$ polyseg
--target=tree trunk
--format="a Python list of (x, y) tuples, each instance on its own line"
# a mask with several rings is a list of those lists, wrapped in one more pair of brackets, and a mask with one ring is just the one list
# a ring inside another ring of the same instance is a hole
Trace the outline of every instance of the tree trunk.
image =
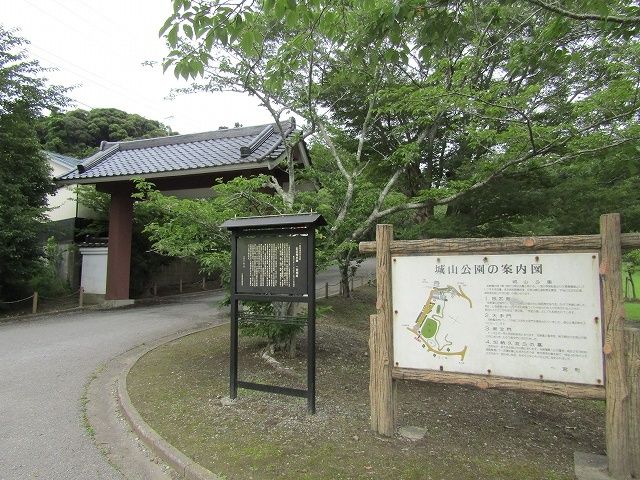
[(351, 296), (349, 280), (350, 276), (349, 260), (346, 260), (346, 262), (339, 262), (339, 269), (341, 277), (340, 279), (341, 291), (343, 297), (348, 298)]
[(631, 286), (632, 297), (629, 297), (628, 292), (624, 292), (628, 295), (625, 295), (629, 298), (636, 298), (636, 294), (635, 285), (633, 280), (633, 276), (631, 272), (629, 272), (628, 275), (628, 281)]
[(417, 223), (424, 223), (433, 217), (434, 213), (434, 205), (428, 205), (416, 210), (415, 215), (415, 219)]

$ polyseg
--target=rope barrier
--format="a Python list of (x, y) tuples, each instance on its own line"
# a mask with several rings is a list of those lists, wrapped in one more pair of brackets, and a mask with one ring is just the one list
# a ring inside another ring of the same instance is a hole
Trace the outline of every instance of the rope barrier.
[(80, 289), (78, 289), (78, 290), (70, 294), (58, 297), (46, 297), (42, 295), (39, 295), (39, 298), (45, 300), (59, 300), (68, 298), (76, 296), (80, 293)]
[(34, 296), (34, 294), (30, 295), (30, 296), (23, 299), (16, 300), (12, 301), (0, 301), (0, 304), (13, 304), (22, 302), (28, 300), (32, 299)]

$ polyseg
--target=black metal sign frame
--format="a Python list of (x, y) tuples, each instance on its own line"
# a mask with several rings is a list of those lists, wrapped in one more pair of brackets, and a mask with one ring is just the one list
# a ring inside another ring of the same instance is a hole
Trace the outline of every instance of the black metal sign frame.
[[(315, 308), (316, 304), (315, 291), (315, 226), (317, 222), (313, 225), (298, 229), (297, 227), (260, 229), (231, 229), (232, 236), (231, 241), (232, 265), (231, 276), (231, 337), (230, 360), (230, 399), (237, 398), (238, 388), (242, 388), (306, 398), (308, 412), (313, 415), (316, 411), (315, 400), (316, 351), (315, 342), (316, 327)], [(307, 303), (307, 390), (242, 381), (238, 379), (238, 340), (239, 304), (242, 301), (286, 302)], [(306, 254), (305, 273), (299, 277), (305, 280), (296, 288), (288, 289), (280, 287), (259, 289), (255, 288), (238, 288), (238, 243), (249, 237), (259, 240), (260, 237), (273, 238), (275, 235), (283, 239), (287, 237), (305, 238), (306, 242), (302, 251)]]

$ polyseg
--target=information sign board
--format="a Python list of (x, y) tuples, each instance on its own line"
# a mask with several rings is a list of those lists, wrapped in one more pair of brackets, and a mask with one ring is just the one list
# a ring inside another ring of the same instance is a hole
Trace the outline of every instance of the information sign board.
[(432, 256), (395, 256), (392, 263), (394, 326), (394, 360), (399, 367), (438, 370), (597, 385), (603, 383), (602, 329), (598, 255), (594, 253), (564, 253), (560, 254), (540, 254)]
[[(231, 231), (231, 294), (230, 363), (230, 398), (235, 399), (240, 388), (307, 398), (308, 413), (315, 414), (315, 377), (316, 373), (315, 316), (316, 307), (315, 296), (315, 229), (327, 223), (319, 213), (249, 217), (229, 219), (220, 226)], [(238, 331), (239, 321), (295, 325), (306, 325), (307, 349), (307, 388), (303, 389), (239, 380), (238, 375)], [(268, 303), (278, 302), (306, 304), (306, 323), (304, 317), (259, 313), (248, 307), (246, 312), (241, 312), (241, 303), (245, 302)]]
[(236, 269), (237, 293), (290, 294), (295, 295), (307, 293), (307, 234), (253, 234), (238, 236), (237, 246)]

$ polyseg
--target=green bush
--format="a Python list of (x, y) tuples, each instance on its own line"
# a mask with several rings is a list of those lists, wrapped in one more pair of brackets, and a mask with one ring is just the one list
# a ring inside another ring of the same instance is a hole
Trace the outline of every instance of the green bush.
[(58, 270), (62, 260), (62, 254), (53, 237), (49, 237), (44, 248), (44, 254), (41, 259), (40, 264), (36, 272), (32, 277), (29, 282), (31, 289), (38, 292), (40, 296), (51, 298), (60, 297), (70, 293), (70, 289), (68, 283), (59, 277)]
[(264, 350), (269, 354), (280, 353), (286, 354), (290, 357), (295, 357), (295, 341), (297, 336), (302, 333), (304, 326), (296, 324), (291, 324), (283, 322), (285, 316), (293, 316), (295, 311), (292, 303), (278, 302), (269, 303), (259, 302), (248, 302), (242, 307), (252, 315), (274, 316), (276, 320), (270, 321), (262, 321), (258, 322), (242, 321), (239, 322), (239, 334), (246, 337), (259, 337), (267, 340), (267, 345)]

